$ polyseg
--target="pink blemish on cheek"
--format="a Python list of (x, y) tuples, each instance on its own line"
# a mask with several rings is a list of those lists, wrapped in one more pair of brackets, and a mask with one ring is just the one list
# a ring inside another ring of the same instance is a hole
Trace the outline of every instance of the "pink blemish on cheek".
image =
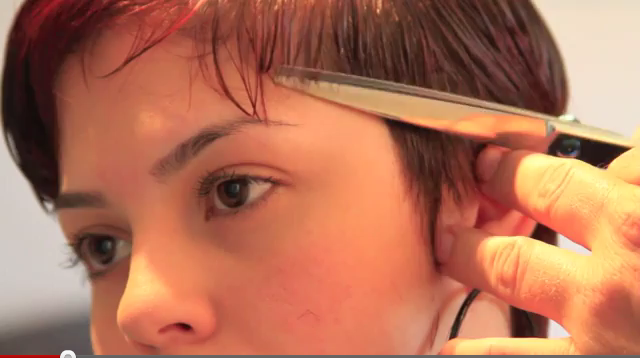
[[(349, 303), (353, 298), (352, 286), (348, 278), (340, 273), (339, 264), (332, 262), (326, 258), (331, 256), (324, 250), (315, 250), (311, 253), (299, 250), (296, 255), (286, 258), (280, 257), (277, 264), (264, 271), (266, 276), (260, 283), (260, 289), (270, 302), (284, 309), (291, 329), (295, 329), (301, 322), (314, 325), (323, 323), (338, 324), (343, 310), (349, 307)], [(323, 251), (328, 257), (322, 256)]]
[(307, 308), (299, 317), (298, 315), (298, 320), (302, 320), (305, 319), (310, 320), (314, 322), (316, 322), (320, 321), (320, 319), (319, 315), (308, 309)]

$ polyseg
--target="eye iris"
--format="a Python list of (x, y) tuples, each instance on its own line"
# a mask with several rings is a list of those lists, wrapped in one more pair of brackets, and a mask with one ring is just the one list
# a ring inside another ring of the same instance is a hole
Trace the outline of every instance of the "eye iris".
[(89, 242), (89, 253), (92, 259), (102, 265), (106, 265), (111, 263), (115, 257), (115, 253), (116, 243), (114, 239), (110, 237), (105, 237), (99, 236)]
[(248, 183), (246, 179), (236, 179), (232, 180), (229, 180), (220, 184), (217, 189), (218, 195), (221, 203), (227, 207), (232, 208), (236, 208), (243, 205), (246, 201), (248, 197)]
[(581, 144), (580, 140), (573, 138), (567, 138), (562, 141), (561, 146), (558, 150), (556, 154), (561, 157), (570, 158), (576, 158), (580, 155), (581, 149)]

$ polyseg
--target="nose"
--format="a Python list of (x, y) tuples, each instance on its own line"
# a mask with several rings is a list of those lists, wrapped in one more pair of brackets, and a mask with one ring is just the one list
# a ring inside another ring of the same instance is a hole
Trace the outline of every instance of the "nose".
[(117, 318), (119, 327), (128, 340), (138, 344), (156, 349), (164, 349), (194, 344), (207, 340), (213, 335), (216, 329), (216, 323), (215, 310), (208, 296), (198, 291), (203, 288), (188, 278), (180, 277), (179, 270), (174, 269), (164, 274), (158, 272), (144, 263), (136, 263), (132, 260), (126, 287), (118, 307)]

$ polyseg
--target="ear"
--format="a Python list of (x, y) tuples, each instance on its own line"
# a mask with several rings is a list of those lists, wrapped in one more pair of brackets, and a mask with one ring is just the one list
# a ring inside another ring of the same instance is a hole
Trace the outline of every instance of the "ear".
[(504, 207), (482, 194), (477, 194), (478, 206), (478, 213), (476, 222), (474, 227), (481, 229), (495, 235), (504, 236), (530, 236), (533, 232), (537, 224), (536, 222), (518, 211)]
[[(536, 226), (535, 222), (517, 211), (503, 207), (476, 190), (463, 196), (462, 200), (453, 200), (453, 196), (448, 192), (443, 193), (443, 197), (436, 235), (441, 235), (441, 230), (451, 226), (462, 226), (478, 228), (499, 236), (530, 236)], [(460, 334), (461, 338), (480, 338), (492, 336), (505, 337), (510, 336), (510, 313), (508, 304), (486, 293), (482, 293), (470, 307), (465, 318)], [(446, 340), (451, 327), (463, 301), (470, 290), (468, 287), (460, 293), (461, 284), (446, 278), (440, 282), (439, 292), (457, 293), (455, 297), (455, 302), (440, 312), (441, 320), (438, 332), (438, 338), (434, 347), (441, 347)]]
[[(470, 191), (459, 200), (455, 200), (450, 191), (444, 191), (435, 235), (440, 235), (443, 229), (452, 226), (461, 226), (478, 228), (499, 236), (529, 236), (535, 227), (536, 223), (515, 210), (507, 209), (501, 206), (477, 191)], [(461, 338), (480, 338), (492, 336), (503, 337), (508, 337), (510, 333), (509, 305), (486, 293), (482, 293), (471, 306), (465, 317), (460, 334)], [(440, 322), (438, 328), (438, 334), (434, 345), (436, 349), (444, 345), (459, 310), (470, 289), (449, 278), (443, 277), (436, 291), (442, 294), (441, 300), (450, 304), (443, 304), (439, 312)]]
[(439, 220), (439, 226), (443, 227), (452, 226), (463, 226), (481, 229), (495, 235), (504, 236), (530, 236), (535, 228), (536, 222), (515, 210), (504, 207), (477, 191), (475, 191), (464, 196), (462, 200), (458, 202), (454, 201), (451, 195), (444, 194)]

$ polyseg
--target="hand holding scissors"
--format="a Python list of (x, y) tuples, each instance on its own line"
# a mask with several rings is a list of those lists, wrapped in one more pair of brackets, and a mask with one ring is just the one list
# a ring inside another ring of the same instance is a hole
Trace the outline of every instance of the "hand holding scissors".
[(560, 339), (522, 338), (491, 338), (475, 340), (451, 340), (441, 351), (447, 354), (640, 354), (640, 151), (633, 140), (574, 121), (415, 87), (340, 74), (297, 68), (284, 68), (275, 79), (277, 83), (310, 95), (394, 120), (460, 135), (500, 146), (488, 146), (477, 161), (478, 186), (484, 194), (506, 208), (513, 209), (553, 229), (591, 251), (591, 256), (586, 256), (525, 237), (503, 237), (491, 235), (490, 229), (449, 228), (447, 237), (437, 243), (437, 257), (445, 274), (469, 286), (491, 293), (512, 305), (550, 318), (562, 325), (572, 336)]
[(513, 208), (550, 227), (591, 251), (592, 255), (586, 256), (527, 238), (494, 236), (486, 230), (451, 228), (449, 246), (440, 249), (443, 272), (466, 284), (491, 293), (517, 307), (543, 315), (561, 324), (572, 336), (561, 339), (507, 339), (452, 340), (443, 348), (443, 353), (458, 354), (640, 354), (640, 190), (640, 150), (632, 149), (613, 161), (607, 170), (603, 171), (576, 160), (557, 158), (527, 151), (508, 151), (489, 147), (480, 157), (477, 170), (481, 181), (480, 187), (483, 193), (506, 207)]

